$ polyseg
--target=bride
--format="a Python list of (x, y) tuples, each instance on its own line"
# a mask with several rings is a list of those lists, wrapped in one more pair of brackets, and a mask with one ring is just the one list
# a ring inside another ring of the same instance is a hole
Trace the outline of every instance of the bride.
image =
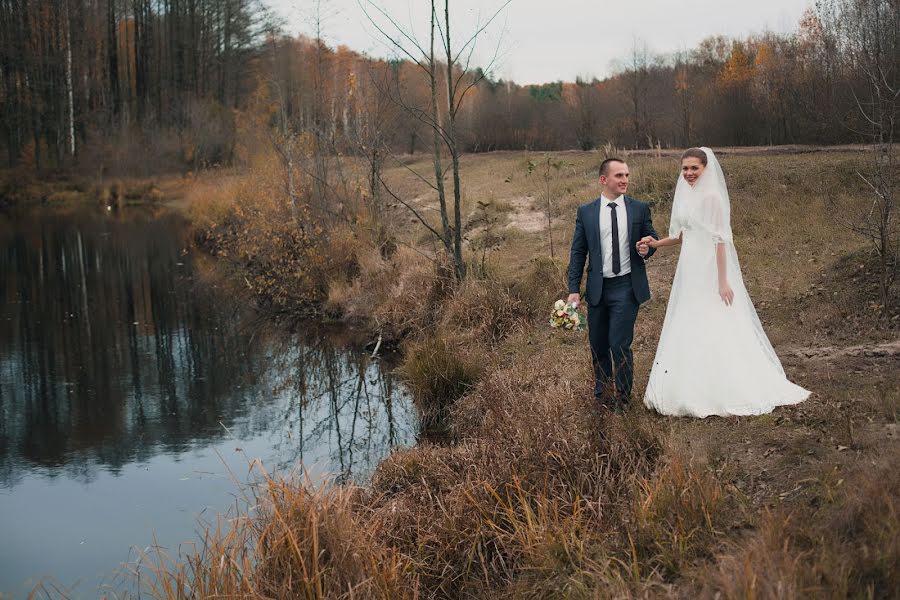
[(681, 174), (676, 186), (668, 238), (657, 241), (649, 237), (637, 242), (655, 248), (682, 245), (663, 327), (644, 398), (645, 405), (663, 414), (695, 417), (764, 414), (777, 406), (799, 403), (807, 398), (810, 392), (790, 382), (762, 327), (743, 281), (730, 226), (730, 203), (722, 169), (709, 148), (691, 148), (683, 154)]

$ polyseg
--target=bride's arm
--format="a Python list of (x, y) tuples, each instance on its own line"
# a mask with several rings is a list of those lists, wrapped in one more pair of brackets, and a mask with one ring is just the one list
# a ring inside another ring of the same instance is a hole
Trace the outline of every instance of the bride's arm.
[(727, 266), (726, 243), (716, 243), (716, 257), (718, 276), (718, 280), (719, 294), (721, 298), (728, 306), (732, 304), (734, 297), (734, 293), (727, 280)]
[(653, 248), (658, 248), (677, 245), (682, 243), (683, 232), (678, 238), (667, 237), (660, 240), (647, 240), (646, 244)]

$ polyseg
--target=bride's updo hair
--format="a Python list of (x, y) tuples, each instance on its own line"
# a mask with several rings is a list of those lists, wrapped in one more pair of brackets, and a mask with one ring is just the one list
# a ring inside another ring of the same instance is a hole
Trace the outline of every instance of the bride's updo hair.
[(706, 153), (702, 149), (697, 147), (693, 147), (686, 150), (683, 154), (681, 158), (682, 161), (687, 158), (691, 157), (696, 158), (700, 160), (704, 167), (706, 167), (708, 162)]

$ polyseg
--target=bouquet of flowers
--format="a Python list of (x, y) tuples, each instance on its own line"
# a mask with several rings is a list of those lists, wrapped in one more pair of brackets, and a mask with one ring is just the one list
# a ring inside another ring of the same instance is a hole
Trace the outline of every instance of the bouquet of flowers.
[(581, 316), (578, 312), (575, 304), (568, 304), (562, 300), (557, 300), (551, 313), (549, 323), (552, 328), (568, 330), (573, 330), (580, 331), (584, 329), (584, 322)]

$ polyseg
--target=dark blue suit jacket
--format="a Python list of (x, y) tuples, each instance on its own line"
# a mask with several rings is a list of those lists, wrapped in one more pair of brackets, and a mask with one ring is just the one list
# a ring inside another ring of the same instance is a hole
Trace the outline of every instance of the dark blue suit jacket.
[[(584, 296), (586, 302), (594, 306), (598, 305), (602, 297), (603, 283), (602, 260), (599, 221), (599, 212), (602, 199), (598, 198), (579, 207), (576, 214), (575, 232), (572, 241), (568, 271), (568, 293), (580, 293), (580, 289), (585, 262), (588, 261), (586, 290)], [(649, 235), (659, 239), (652, 223), (650, 207), (645, 203), (625, 195), (625, 206), (628, 217), (628, 224), (631, 270), (630, 274), (635, 297), (640, 304), (650, 299), (650, 292), (643, 258), (637, 253), (636, 244), (641, 238)], [(651, 248), (648, 254), (647, 259), (654, 253), (655, 249)]]

